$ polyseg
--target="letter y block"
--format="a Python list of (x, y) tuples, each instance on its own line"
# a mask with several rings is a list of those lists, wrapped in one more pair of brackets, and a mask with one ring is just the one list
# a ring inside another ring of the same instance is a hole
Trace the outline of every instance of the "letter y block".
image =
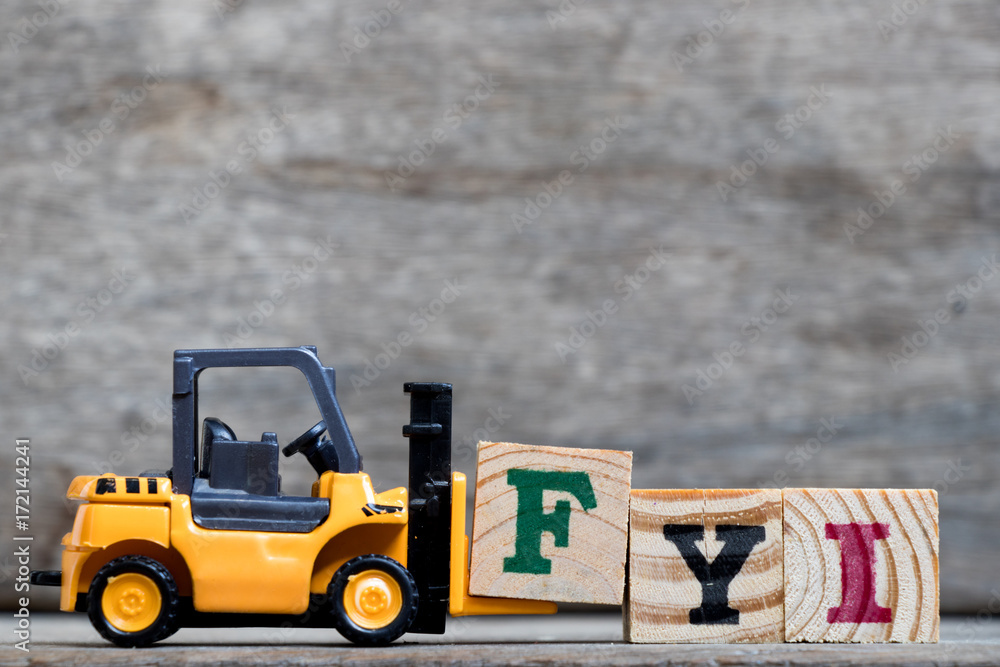
[(631, 493), (629, 575), (626, 604), (623, 609), (625, 639), (630, 642), (747, 643), (781, 642), (784, 638), (782, 516), (781, 490), (636, 490)]

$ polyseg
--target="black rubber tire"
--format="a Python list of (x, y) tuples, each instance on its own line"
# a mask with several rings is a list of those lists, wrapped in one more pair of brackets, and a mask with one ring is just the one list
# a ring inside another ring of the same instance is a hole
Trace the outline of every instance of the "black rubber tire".
[[(380, 646), (388, 644), (402, 636), (409, 629), (417, 614), (419, 599), (416, 583), (409, 571), (393, 559), (383, 555), (373, 554), (353, 558), (340, 567), (334, 576), (328, 589), (331, 611), (336, 629), (348, 640), (361, 646)], [(347, 614), (344, 603), (344, 591), (351, 577), (364, 571), (373, 569), (381, 571), (391, 576), (399, 586), (402, 596), (402, 601), (399, 613), (389, 624), (377, 629), (367, 629), (356, 624)]]
[[(120, 647), (129, 648), (145, 647), (173, 635), (180, 628), (179, 617), (180, 599), (177, 586), (169, 570), (156, 560), (143, 556), (131, 555), (117, 558), (109, 562), (99, 570), (92, 582), (88, 595), (88, 615), (93, 626), (104, 638)], [(156, 620), (143, 630), (136, 632), (125, 632), (115, 627), (105, 618), (102, 608), (102, 597), (110, 579), (126, 573), (136, 573), (144, 575), (156, 583), (161, 595), (162, 607)]]

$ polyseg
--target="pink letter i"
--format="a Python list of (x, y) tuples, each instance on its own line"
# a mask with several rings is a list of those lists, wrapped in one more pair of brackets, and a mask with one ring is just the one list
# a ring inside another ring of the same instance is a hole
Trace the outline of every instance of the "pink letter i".
[(875, 567), (876, 559), (874, 541), (888, 538), (890, 525), (884, 523), (862, 524), (857, 523), (841, 524), (829, 524), (825, 526), (825, 538), (839, 540), (841, 550), (841, 581), (842, 595), (841, 606), (828, 609), (827, 623), (889, 623), (892, 619), (891, 610), (875, 603)]

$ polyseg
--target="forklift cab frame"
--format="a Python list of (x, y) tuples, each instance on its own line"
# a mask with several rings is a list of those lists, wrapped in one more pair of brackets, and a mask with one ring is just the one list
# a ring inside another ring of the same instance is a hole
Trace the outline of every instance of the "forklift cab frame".
[[(173, 424), (173, 457), (172, 480), (174, 493), (190, 495), (194, 522), (206, 529), (282, 532), (310, 532), (325, 520), (330, 510), (329, 499), (279, 495), (278, 442), (275, 433), (265, 432), (259, 441), (242, 441), (220, 420), (209, 417), (204, 422), (202, 451), (199, 457), (198, 377), (204, 369), (220, 367), (289, 367), (297, 369), (305, 376), (323, 419), (284, 449), (287, 457), (302, 450), (319, 475), (326, 471), (356, 473), (361, 471), (361, 459), (336, 399), (334, 368), (322, 366), (313, 346), (293, 348), (179, 350), (174, 353)], [(325, 430), (330, 439), (320, 439)]]

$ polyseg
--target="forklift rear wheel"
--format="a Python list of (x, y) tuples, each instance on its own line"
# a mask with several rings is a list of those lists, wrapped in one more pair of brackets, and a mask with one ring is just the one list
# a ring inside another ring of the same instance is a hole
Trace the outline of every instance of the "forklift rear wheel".
[(388, 644), (403, 635), (412, 623), (417, 613), (418, 595), (416, 584), (412, 576), (400, 563), (389, 557), (374, 554), (354, 558), (346, 563), (338, 570), (329, 587), (329, 591), (336, 629), (346, 638), (359, 645), (373, 646)]
[(171, 636), (179, 627), (179, 596), (176, 584), (168, 569), (153, 559), (142, 556), (124, 556), (111, 561), (99, 570), (91, 585), (88, 597), (88, 615), (96, 630), (107, 640), (119, 646), (129, 648), (146, 646)]

